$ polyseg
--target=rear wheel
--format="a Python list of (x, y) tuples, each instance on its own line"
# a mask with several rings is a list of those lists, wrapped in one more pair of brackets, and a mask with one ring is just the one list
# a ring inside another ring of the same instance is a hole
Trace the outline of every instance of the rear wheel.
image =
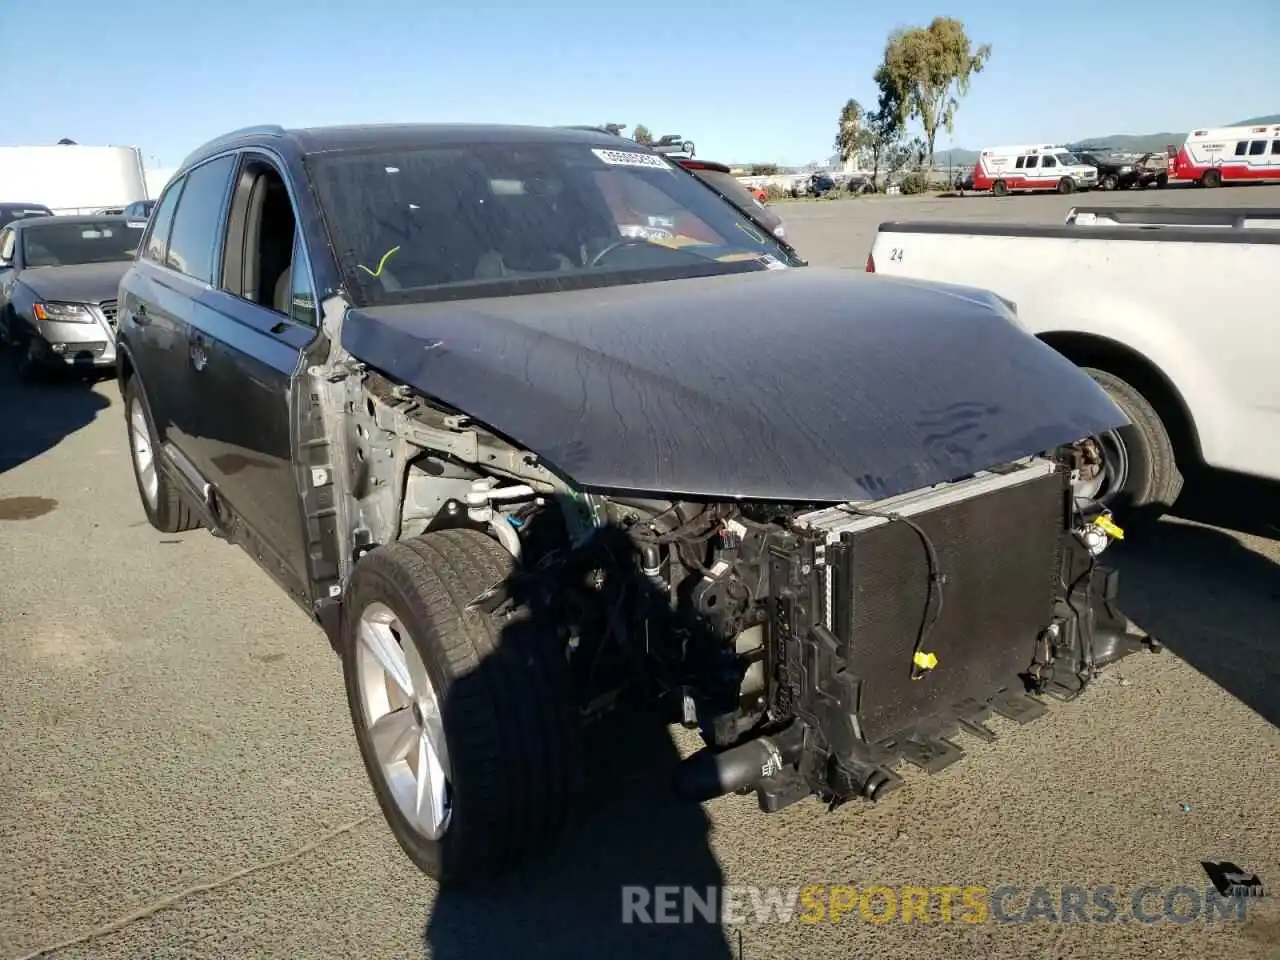
[(1176, 463), (1174, 448), (1167, 429), (1157, 411), (1138, 389), (1123, 379), (1104, 370), (1085, 367), (1085, 371), (1102, 387), (1132, 422), (1128, 425), (1094, 438), (1101, 460), (1101, 470), (1097, 476), (1076, 486), (1077, 494), (1097, 499), (1115, 513), (1121, 525), (1137, 526), (1154, 521), (1173, 506), (1183, 486), (1183, 477)]
[(1220, 186), (1222, 182), (1221, 172), (1215, 170), (1210, 170), (1203, 174), (1200, 181), (1202, 186), (1208, 188), (1216, 188)]
[(176, 486), (165, 473), (159, 463), (160, 449), (147, 405), (135, 375), (126, 381), (124, 392), (126, 420), (132, 464), (137, 488), (147, 519), (157, 530), (167, 533), (176, 533), (191, 530), (201, 526), (197, 516), (183, 500)]
[(1058, 182), (1057, 191), (1061, 194), (1070, 194), (1074, 192), (1075, 188), (1075, 182), (1069, 177), (1064, 177)]
[(1169, 178), (1167, 174), (1159, 174), (1155, 180), (1155, 184), (1158, 189), (1162, 189), (1167, 187), (1169, 182)]
[(1009, 192), (1006, 182), (1003, 180), (998, 180), (993, 183), (992, 190), (993, 195), (1000, 197), (1006, 196)]
[(378, 548), (358, 561), (345, 604), (342, 651), (347, 693), (358, 745), (381, 810), (402, 849), (419, 869), (443, 883), (469, 884), (485, 880), (532, 854), (559, 831), (581, 782), (578, 733), (567, 692), (565, 661), (559, 637), (520, 609), (492, 615), (468, 606), (473, 599), (511, 574), (513, 559), (496, 541), (472, 529), (443, 530)]

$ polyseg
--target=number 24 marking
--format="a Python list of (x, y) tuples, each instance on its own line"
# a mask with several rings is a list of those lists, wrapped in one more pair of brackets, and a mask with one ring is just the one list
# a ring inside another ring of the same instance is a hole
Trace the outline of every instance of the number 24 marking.
[(891, 261), (903, 261), (903, 248), (891, 248), (889, 259)]

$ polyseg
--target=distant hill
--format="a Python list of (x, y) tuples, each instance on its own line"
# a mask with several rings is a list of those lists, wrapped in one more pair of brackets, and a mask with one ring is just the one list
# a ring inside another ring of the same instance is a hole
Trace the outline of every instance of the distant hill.
[[(1180, 145), (1186, 139), (1187, 133), (1164, 132), (1144, 135), (1122, 134), (1084, 138), (1065, 144), (1070, 147), (1089, 145), (1109, 148), (1116, 151), (1141, 153), (1162, 151), (1170, 144)], [(944, 167), (949, 164), (954, 167), (969, 167), (977, 162), (979, 151), (967, 149), (953, 149), (949, 151), (937, 151), (934, 156), (935, 167)], [(1224, 125), (1231, 126), (1280, 124), (1280, 113), (1235, 121)]]

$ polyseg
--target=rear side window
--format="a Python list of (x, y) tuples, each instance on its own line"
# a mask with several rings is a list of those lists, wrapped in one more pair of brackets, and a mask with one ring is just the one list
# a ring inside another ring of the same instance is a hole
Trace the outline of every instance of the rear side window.
[(1236, 156), (1246, 156), (1248, 149), (1248, 141), (1241, 141), (1236, 144), (1234, 152)]
[(1265, 154), (1266, 149), (1266, 141), (1263, 140), (1251, 141), (1249, 152), (1249, 155), (1254, 156)]
[(1028, 156), (1026, 160), (1025, 166), (1027, 169), (1036, 168), (1038, 164), (1039, 156)]
[(1270, 153), (1273, 155), (1280, 155), (1280, 139), (1272, 141), (1271, 146)]
[(1020, 169), (1024, 167), (1026, 158), (1021, 156), (1016, 159), (1015, 167)]
[(168, 243), (174, 212), (184, 181), (180, 179), (172, 182), (165, 191), (151, 219), (151, 228), (143, 250), (143, 258), (163, 265), (166, 261)]
[(206, 162), (186, 174), (186, 182), (175, 213), (166, 256), (166, 265), (194, 279), (211, 284), (214, 279), (216, 257), (221, 245), (223, 217), (235, 156), (229, 155)]

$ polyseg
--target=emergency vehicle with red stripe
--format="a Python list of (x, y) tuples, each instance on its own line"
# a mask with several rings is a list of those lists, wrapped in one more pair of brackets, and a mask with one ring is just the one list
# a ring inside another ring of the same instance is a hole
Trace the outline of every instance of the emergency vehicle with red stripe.
[(972, 190), (989, 190), (999, 197), (1013, 191), (1039, 191), (1052, 190), (1062, 193), (1070, 193), (1080, 189), (1089, 189), (1097, 185), (1098, 173), (1096, 167), (1085, 163), (1061, 145), (1039, 144), (1040, 145), (991, 147), (982, 150), (975, 165)]
[(1224, 183), (1280, 181), (1280, 124), (1244, 125), (1212, 129), (1199, 129), (1190, 133), (1181, 147), (1169, 146), (1169, 181), (1194, 182), (1206, 187), (1217, 187)]

